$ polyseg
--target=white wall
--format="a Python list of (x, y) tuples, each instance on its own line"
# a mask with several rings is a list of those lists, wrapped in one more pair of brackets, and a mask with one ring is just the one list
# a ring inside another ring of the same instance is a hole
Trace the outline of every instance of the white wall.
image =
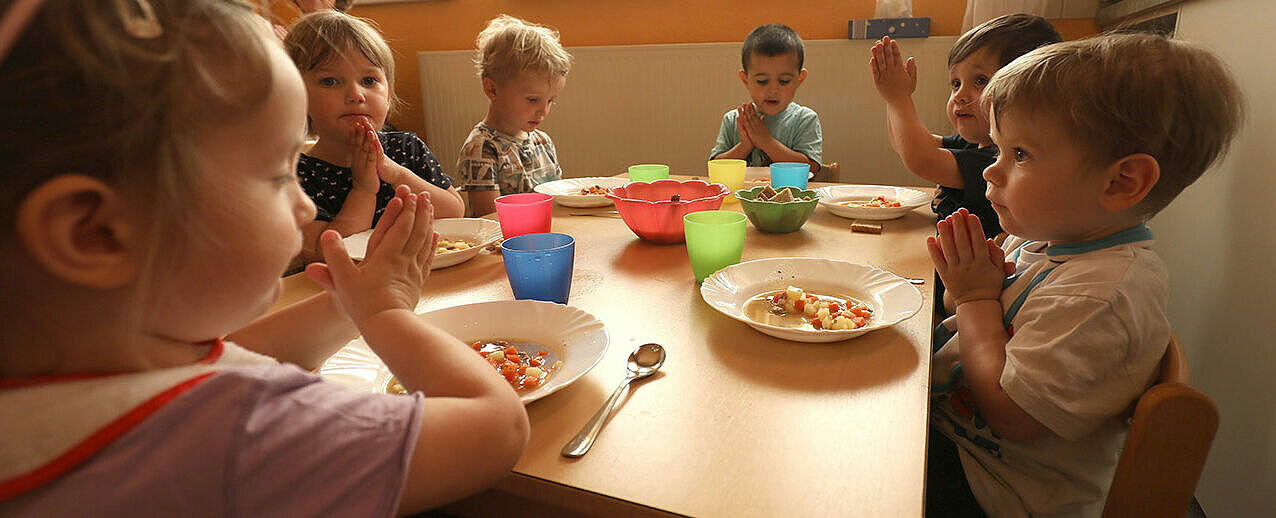
[[(542, 128), (554, 139), (566, 177), (608, 176), (624, 172), (628, 165), (638, 163), (666, 163), (677, 174), (707, 175), (706, 162), (725, 111), (749, 99), (738, 77), (740, 43), (722, 43), (583, 47), (569, 48), (576, 60), (565, 88)], [(820, 115), (824, 139), (824, 163), (839, 162), (842, 182), (917, 185), (924, 182), (907, 171), (891, 149), (886, 131), (884, 104), (874, 89), (867, 65), (871, 40), (812, 40), (804, 45), (808, 78), (799, 89), (794, 101), (814, 109)], [(449, 172), (453, 169), (461, 145), (475, 123), (485, 116), (488, 105), (473, 71), (471, 51), (418, 52), (427, 142)], [(914, 97), (922, 120), (936, 133), (951, 133), (945, 110), (948, 88), (946, 56), (955, 36), (900, 40), (904, 52), (918, 57), (919, 83)]]
[(1208, 516), (1228, 517), (1269, 516), (1276, 510), (1276, 341), (1276, 280), (1272, 263), (1276, 258), (1276, 131), (1276, 59), (1272, 52), (1271, 29), (1276, 17), (1276, 3), (1269, 0), (1196, 0), (1182, 4), (1176, 37), (1198, 42), (1218, 53), (1230, 65), (1248, 100), (1247, 124), (1224, 163), (1203, 177), (1150, 223), (1171, 273), (1171, 320), (1185, 345), (1194, 383), (1211, 396), (1220, 408), (1220, 427), (1196, 494)]

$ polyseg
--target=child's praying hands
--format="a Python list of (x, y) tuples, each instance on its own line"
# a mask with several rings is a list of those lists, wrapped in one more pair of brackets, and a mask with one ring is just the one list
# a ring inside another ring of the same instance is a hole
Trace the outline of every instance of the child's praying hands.
[(1006, 262), (1004, 252), (992, 239), (985, 239), (979, 218), (964, 209), (960, 209), (937, 224), (938, 236), (927, 237), (927, 248), (936, 269), (955, 305), (978, 300), (999, 300), (1006, 276), (1014, 272), (1014, 263)]
[(352, 189), (375, 195), (379, 191), (381, 179), (379, 172), (381, 160), (385, 156), (379, 140), (369, 124), (364, 121), (357, 121), (351, 127), (349, 140), (351, 155)]
[(433, 207), (427, 193), (410, 193), (407, 187), (400, 184), (369, 239), (365, 259), (357, 265), (350, 259), (339, 234), (334, 231), (325, 232), (319, 240), (327, 263), (312, 263), (306, 270), (307, 276), (333, 295), (357, 325), (372, 316), (384, 311), (402, 309), (412, 311), (415, 307), (432, 263), (438, 235), (433, 232)]
[(746, 125), (746, 119), (745, 110), (746, 106), (752, 106), (747, 102), (740, 105), (737, 115), (736, 124), (740, 139), (740, 147), (747, 152), (752, 150), (755, 146), (748, 132)]
[(410, 178), (415, 176), (411, 171), (395, 162), (387, 156), (375, 130), (366, 120), (359, 120), (354, 123), (352, 131), (352, 168), (355, 172), (356, 182), (360, 173), (357, 168), (370, 168), (377, 180), (393, 185), (409, 184)]
[[(741, 133), (741, 143), (748, 142), (750, 147), (761, 147), (768, 142), (774, 140), (766, 124), (762, 114), (758, 113), (757, 109), (753, 103), (745, 103), (741, 106), (739, 115), (737, 118), (737, 123), (742, 124), (743, 130)], [(745, 136), (747, 134), (747, 141)]]

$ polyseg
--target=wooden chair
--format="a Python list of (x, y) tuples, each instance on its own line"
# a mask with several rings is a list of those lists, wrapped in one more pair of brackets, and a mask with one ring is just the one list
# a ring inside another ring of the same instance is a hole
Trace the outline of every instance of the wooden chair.
[(1154, 516), (1185, 516), (1218, 425), (1218, 409), (1207, 395), (1189, 384), (1189, 369), (1180, 342), (1173, 334), (1160, 366), (1160, 374), (1156, 383), (1139, 398), (1134, 407), (1129, 431), (1103, 511), (1103, 517)]
[(833, 162), (828, 164), (822, 164), (820, 169), (811, 180), (813, 182), (823, 182), (840, 183), (840, 167), (838, 162)]

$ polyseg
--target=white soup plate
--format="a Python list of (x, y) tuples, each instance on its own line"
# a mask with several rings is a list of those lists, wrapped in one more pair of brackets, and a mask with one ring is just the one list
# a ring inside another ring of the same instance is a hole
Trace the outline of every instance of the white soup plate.
[(553, 196), (555, 203), (566, 207), (587, 208), (613, 205), (612, 201), (601, 194), (582, 195), (579, 191), (596, 185), (605, 189), (623, 186), (629, 181), (624, 178), (600, 177), (584, 177), (580, 178), (569, 178), (543, 183), (536, 186), (533, 191)]
[[(526, 404), (548, 395), (574, 382), (594, 367), (604, 355), (609, 345), (609, 336), (603, 324), (592, 315), (575, 307), (546, 302), (526, 300), (475, 303), (441, 309), (418, 315), (423, 320), (438, 327), (468, 344), (475, 341), (504, 340), (517, 344), (529, 342), (537, 344), (562, 361), (562, 365), (552, 372), (541, 386), (520, 393), (521, 401)], [(392, 377), (390, 371), (361, 337), (352, 341), (330, 358), (319, 370), (319, 375), (363, 392), (384, 393)]]
[[(434, 221), (434, 230), (444, 239), (451, 241), (464, 241), (470, 243), (471, 247), (466, 249), (436, 253), (431, 269), (439, 269), (455, 265), (469, 260), (478, 255), (482, 249), (498, 241), (502, 236), (499, 222), (480, 218), (445, 218)], [(372, 229), (347, 236), (343, 241), (352, 259), (361, 260), (365, 257), (366, 248)]]
[[(706, 278), (700, 289), (703, 300), (722, 314), (740, 321), (765, 334), (786, 340), (813, 343), (837, 342), (860, 336), (871, 331), (890, 327), (911, 317), (920, 310), (923, 300), (920, 291), (900, 276), (875, 267), (838, 260), (799, 257), (762, 259), (739, 263), (722, 269)], [(809, 293), (852, 298), (868, 305), (874, 311), (868, 325), (855, 329), (831, 330), (802, 329), (766, 324), (750, 319), (744, 312), (744, 305), (756, 296), (796, 286)]]
[[(924, 191), (903, 187), (876, 185), (835, 185), (815, 189), (820, 195), (819, 204), (837, 215), (845, 218), (871, 220), (887, 220), (901, 217), (914, 209), (930, 202), (932, 196)], [(889, 201), (898, 201), (901, 207), (863, 207), (843, 205), (842, 202), (868, 202), (878, 196), (882, 196)]]

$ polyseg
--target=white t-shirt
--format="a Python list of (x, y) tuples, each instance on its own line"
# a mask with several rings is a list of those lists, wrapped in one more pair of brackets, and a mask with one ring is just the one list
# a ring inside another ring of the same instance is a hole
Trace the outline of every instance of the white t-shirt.
[(932, 426), (954, 440), (958, 447), (965, 474), (978, 501), (990, 516), (1099, 516), (1128, 427), (1125, 418), (1127, 409), (1153, 382), (1171, 334), (1165, 311), (1168, 295), (1168, 277), (1164, 265), (1152, 249), (1152, 235), (1146, 226), (1141, 225), (1096, 241), (1052, 246), (1011, 236), (1003, 245), (1017, 272), (1007, 279), (1001, 298), (1011, 334), (1000, 385), (1020, 407), (1051, 431), (1026, 444), (997, 437), (982, 419), (961, 372), (956, 317), (948, 318), (936, 331), (935, 344), (943, 344), (932, 358)]

